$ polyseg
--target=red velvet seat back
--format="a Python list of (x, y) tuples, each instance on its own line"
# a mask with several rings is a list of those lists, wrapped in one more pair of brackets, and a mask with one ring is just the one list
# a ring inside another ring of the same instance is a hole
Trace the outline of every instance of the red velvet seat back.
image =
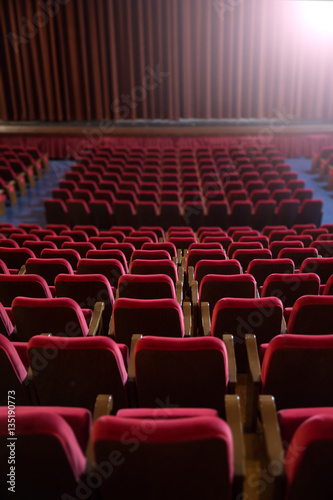
[[(203, 417), (156, 421), (116, 417), (102, 417), (95, 425), (93, 431), (93, 445), (97, 464), (104, 463), (113, 452), (117, 451), (123, 459), (121, 464), (117, 469), (117, 474), (110, 474), (100, 487), (102, 500), (108, 499), (112, 496), (126, 500), (135, 497), (151, 500), (156, 497), (156, 491), (160, 500), (166, 500), (172, 498), (212, 498), (227, 499), (231, 498), (233, 471), (233, 459), (232, 438), (230, 430), (225, 422), (215, 417)], [(140, 433), (144, 427), (147, 431), (139, 445), (132, 442), (124, 443), (123, 437)]]
[(50, 333), (55, 336), (70, 337), (84, 337), (88, 335), (88, 327), (81, 309), (79, 305), (73, 300), (69, 298), (45, 299), (40, 299), (20, 297), (16, 297), (12, 304), (12, 308), (18, 336), (20, 340), (27, 341), (33, 336), (45, 333)]
[(174, 299), (162, 299), (148, 300), (124, 298), (119, 298), (115, 303), (114, 307), (113, 318), (114, 333), (117, 341), (130, 346), (131, 338), (133, 334), (149, 335), (155, 335), (166, 337), (184, 337), (184, 323), (183, 312), (178, 302)]
[(228, 362), (225, 344), (220, 339), (211, 337), (177, 339), (154, 337), (143, 337), (137, 343), (135, 349), (135, 370), (139, 407), (148, 407), (171, 406), (193, 408), (212, 408), (217, 410), (222, 417), (224, 413), (224, 399), (228, 386)]
[[(55, 500), (63, 495), (74, 495), (80, 479), (85, 474), (86, 460), (73, 431), (65, 419), (55, 412), (41, 411), (37, 413), (35, 409), (23, 408), (16, 408), (15, 436), (20, 445), (15, 447), (15, 467), (19, 475), (16, 480), (14, 496), (18, 498), (33, 498), (37, 500), (49, 499)], [(0, 412), (0, 462), (1, 470), (8, 469), (8, 409), (2, 408)], [(0, 494), (2, 498), (8, 498), (8, 483), (2, 481), (0, 487)]]
[(281, 333), (281, 329), (283, 314), (283, 306), (280, 299), (273, 297), (267, 298), (252, 299), (246, 298), (224, 298), (218, 301), (214, 309), (212, 320), (211, 334), (216, 337), (222, 338), (223, 334), (230, 334), (234, 337), (237, 371), (241, 373), (248, 373), (248, 366), (246, 349), (245, 344), (245, 335), (254, 334), (256, 337), (258, 345), (269, 341), (275, 336)]
[(325, 295), (326, 296), (311, 295), (307, 295), (297, 299), (294, 305), (288, 322), (287, 329), (288, 333), (304, 335), (329, 335), (333, 334), (333, 296)]
[(246, 274), (226, 276), (212, 274), (214, 275), (206, 275), (201, 281), (199, 292), (199, 305), (203, 302), (208, 302), (210, 307), (210, 314), (212, 316), (215, 305), (221, 299), (227, 297), (250, 298), (254, 299), (256, 296), (256, 283), (253, 276)]
[(333, 406), (333, 374), (332, 370), (333, 356), (333, 335), (293, 335), (284, 334), (273, 338), (269, 344), (264, 356), (261, 374), (262, 382), (262, 392), (274, 396), (277, 409), (328, 406)]
[(121, 351), (116, 343), (107, 337), (90, 337), (83, 339), (36, 336), (29, 341), (28, 348), (29, 359), (39, 400), (42, 405), (48, 405), (83, 407), (92, 411), (98, 394), (112, 394), (114, 403), (113, 412), (127, 406), (127, 395), (126, 391), (127, 375)]
[(27, 275), (0, 275), (0, 302), (6, 307), (11, 307), (13, 300), (18, 296), (40, 298), (52, 298), (50, 290), (45, 279), (38, 275)]

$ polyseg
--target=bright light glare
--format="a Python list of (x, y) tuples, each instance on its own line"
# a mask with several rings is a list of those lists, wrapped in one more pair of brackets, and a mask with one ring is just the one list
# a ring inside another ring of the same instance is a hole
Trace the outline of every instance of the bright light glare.
[(316, 33), (325, 37), (333, 37), (333, 1), (309, 0), (302, 0), (299, 5), (302, 15), (306, 24), (305, 28), (316, 32)]

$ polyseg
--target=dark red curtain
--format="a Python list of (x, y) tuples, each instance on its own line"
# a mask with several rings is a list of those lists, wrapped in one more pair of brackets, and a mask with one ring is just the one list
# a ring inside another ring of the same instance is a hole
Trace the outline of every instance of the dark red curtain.
[(332, 40), (320, 38), (304, 26), (301, 16), (301, 2), (264, 0), (0, 0), (0, 120), (78, 121), (97, 120), (106, 125), (112, 120), (126, 119), (235, 118), (269, 118), (330, 120), (333, 115), (332, 68)]

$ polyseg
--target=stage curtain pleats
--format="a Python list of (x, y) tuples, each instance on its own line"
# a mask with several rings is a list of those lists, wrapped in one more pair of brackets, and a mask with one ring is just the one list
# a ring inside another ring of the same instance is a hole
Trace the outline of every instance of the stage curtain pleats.
[(272, 118), (280, 127), (294, 120), (331, 120), (333, 115), (332, 71), (332, 40), (315, 35), (302, 21), (299, 5), (303, 2), (263, 0), (0, 0), (0, 120), (56, 121), (97, 121), (104, 126), (112, 126), (112, 120), (148, 120), (165, 119), (174, 120), (194, 118), (209, 119)]

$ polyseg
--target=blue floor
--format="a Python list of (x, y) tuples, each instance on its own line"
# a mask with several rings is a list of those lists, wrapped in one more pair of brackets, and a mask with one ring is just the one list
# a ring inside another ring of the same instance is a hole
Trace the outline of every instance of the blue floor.
[(36, 181), (36, 184), (34, 188), (28, 188), (27, 195), (18, 198), (18, 203), (15, 205), (6, 207), (6, 214), (0, 217), (0, 222), (6, 222), (11, 223), (17, 226), (20, 223), (36, 223), (44, 227), (46, 223), (43, 201), (46, 198), (52, 198), (52, 189), (57, 187), (58, 183), (63, 177), (66, 171), (73, 162), (69, 161), (62, 161), (50, 160), (50, 170), (48, 173), (44, 173), (42, 180)]
[(323, 209), (323, 213), (322, 224), (333, 223), (333, 191), (326, 191), (326, 182), (322, 183), (318, 182), (318, 174), (310, 174), (311, 164), (312, 160), (307, 158), (302, 157), (298, 158), (286, 159), (286, 162), (291, 164), (293, 170), (298, 172), (298, 177), (305, 180), (306, 186), (308, 188), (312, 188), (314, 193), (312, 198), (320, 198), (324, 201)]
[[(43, 175), (43, 179), (36, 182), (36, 186), (28, 189), (27, 195), (21, 198), (19, 196), (17, 205), (11, 206), (7, 206), (5, 215), (0, 216), (0, 223), (8, 222), (17, 225), (20, 223), (39, 223), (42, 227), (46, 224), (43, 201), (46, 198), (52, 198), (52, 189), (57, 187), (58, 183), (63, 177), (66, 171), (73, 162), (69, 161), (55, 160), (50, 160), (50, 172)], [(309, 173), (311, 166), (311, 159), (303, 158), (296, 158), (286, 159), (286, 162), (291, 164), (292, 170), (296, 170), (299, 174), (299, 178), (304, 179), (308, 188), (312, 188), (314, 192), (314, 198), (321, 198), (324, 202), (324, 211), (322, 224), (329, 223), (333, 223), (333, 193), (325, 190), (326, 183), (320, 183), (316, 180), (317, 176)]]

